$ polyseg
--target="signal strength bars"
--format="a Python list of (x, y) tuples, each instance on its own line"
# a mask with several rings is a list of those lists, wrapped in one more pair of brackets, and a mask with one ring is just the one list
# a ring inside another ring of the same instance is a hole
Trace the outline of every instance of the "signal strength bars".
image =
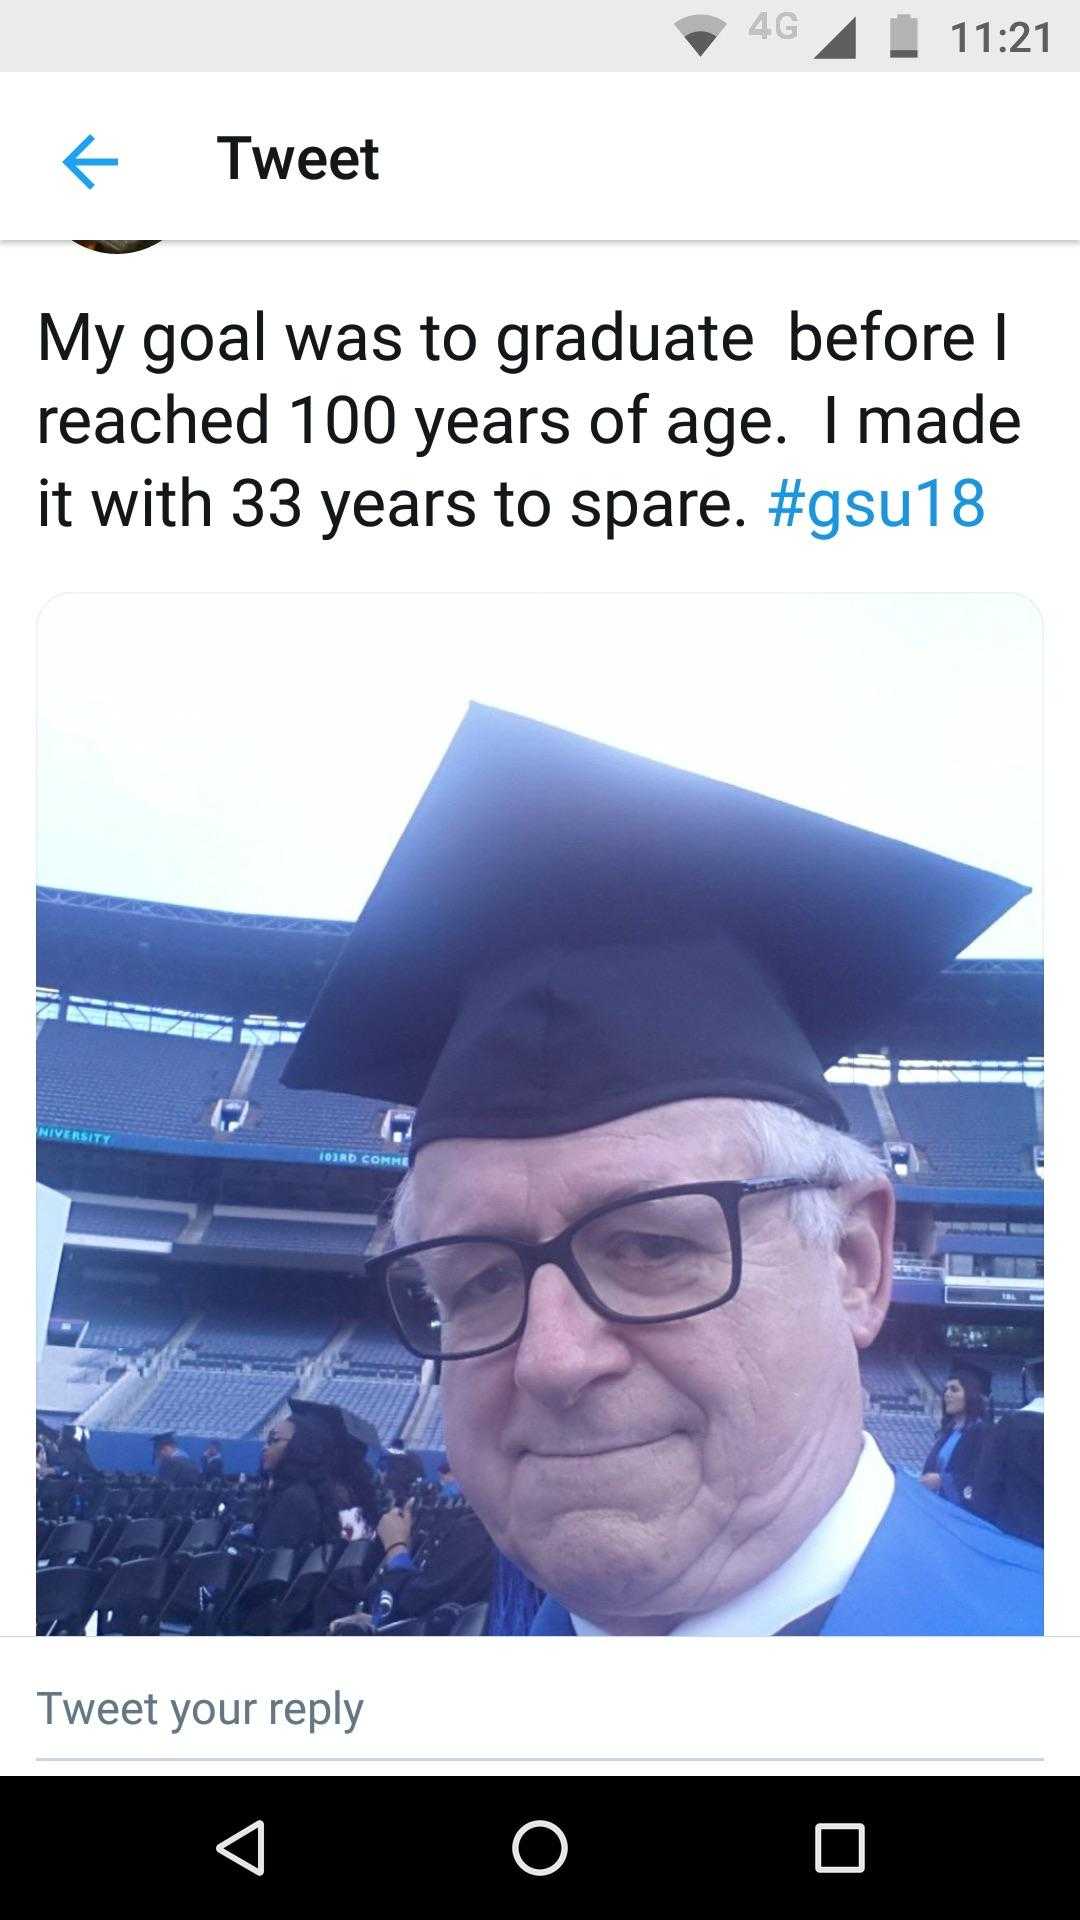
[(853, 17), (814, 57), (817, 61), (830, 60), (855, 60), (857, 56), (857, 18)]

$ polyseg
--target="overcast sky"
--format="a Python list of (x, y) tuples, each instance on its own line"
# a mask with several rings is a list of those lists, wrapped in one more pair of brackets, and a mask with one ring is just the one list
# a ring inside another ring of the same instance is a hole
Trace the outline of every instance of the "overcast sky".
[(349, 918), (358, 911), (470, 698), (496, 704), (999, 871), (1036, 889), (970, 951), (985, 954), (1041, 954), (1041, 628), (1029, 602), (1005, 597), (595, 596), (93, 597), (54, 600), (41, 616), (39, 879), (49, 885), (235, 910)]

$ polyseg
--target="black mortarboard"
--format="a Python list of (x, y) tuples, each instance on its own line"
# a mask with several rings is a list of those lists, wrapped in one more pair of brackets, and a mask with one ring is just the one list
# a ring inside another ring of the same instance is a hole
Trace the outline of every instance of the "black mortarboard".
[(847, 1124), (822, 1071), (847, 1053), (886, 1045), (892, 1016), (1027, 890), (1009, 880), (812, 813), (498, 710), (472, 705), (395, 848), (284, 1070), (285, 1085), (392, 1098), (417, 1107), (411, 1151), (444, 1137), (535, 1137), (571, 1132), (657, 1105), (704, 1095), (773, 1100), (838, 1128)]
[(291, 1396), (288, 1403), (292, 1415), (314, 1421), (326, 1428), (336, 1445), (351, 1441), (363, 1446), (379, 1446), (378, 1434), (372, 1425), (336, 1404), (313, 1402)]
[(174, 1430), (153, 1435), (152, 1446), (155, 1453), (167, 1445), (175, 1445), (177, 1441), (177, 1436)]

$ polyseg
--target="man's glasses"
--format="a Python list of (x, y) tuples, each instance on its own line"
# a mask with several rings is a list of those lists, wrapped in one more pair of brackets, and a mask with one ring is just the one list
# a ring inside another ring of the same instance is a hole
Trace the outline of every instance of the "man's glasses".
[(548, 1242), (536, 1244), (483, 1235), (454, 1235), (403, 1246), (368, 1259), (366, 1275), (383, 1280), (394, 1319), (406, 1346), (419, 1357), (444, 1360), (475, 1358), (510, 1346), (521, 1337), (527, 1318), (530, 1285), (538, 1269), (550, 1263), (559, 1267), (584, 1302), (602, 1318), (620, 1323), (661, 1324), (709, 1312), (733, 1299), (740, 1286), (745, 1217), (772, 1194), (834, 1188), (840, 1183), (795, 1178), (689, 1184), (652, 1190), (595, 1208)]

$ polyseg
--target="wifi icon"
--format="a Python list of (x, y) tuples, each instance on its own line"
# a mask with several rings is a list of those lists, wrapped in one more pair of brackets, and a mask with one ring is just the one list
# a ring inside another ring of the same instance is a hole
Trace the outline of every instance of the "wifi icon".
[(713, 43), (725, 29), (726, 22), (719, 17), (706, 14), (696, 14), (683, 17), (675, 22), (676, 27), (699, 57), (703, 57)]

